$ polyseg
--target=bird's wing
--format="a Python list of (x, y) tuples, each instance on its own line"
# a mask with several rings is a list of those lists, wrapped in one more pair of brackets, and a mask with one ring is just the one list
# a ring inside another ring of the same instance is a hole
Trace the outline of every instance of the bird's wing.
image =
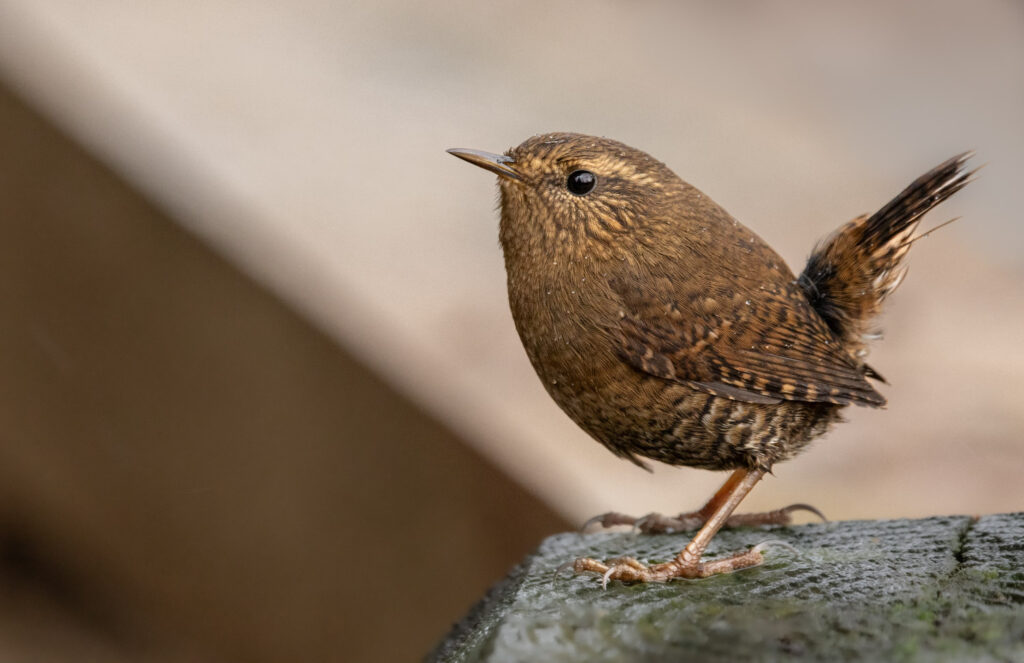
[(865, 380), (866, 368), (846, 352), (824, 322), (811, 308), (802, 291), (793, 283), (762, 285), (747, 291), (708, 291), (688, 296), (681, 295), (669, 280), (656, 278), (630, 283), (614, 279), (610, 283), (621, 304), (618, 325), (611, 332), (619, 338), (618, 355), (636, 369), (661, 378), (685, 383), (703, 391), (739, 401), (772, 403), (784, 400), (882, 406), (886, 400)]

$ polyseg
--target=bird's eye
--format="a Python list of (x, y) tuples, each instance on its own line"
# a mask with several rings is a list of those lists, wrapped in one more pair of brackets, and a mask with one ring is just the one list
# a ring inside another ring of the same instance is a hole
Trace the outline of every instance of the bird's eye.
[(571, 173), (567, 179), (567, 187), (570, 192), (576, 195), (581, 196), (585, 195), (592, 191), (596, 184), (596, 177), (592, 172), (584, 170), (578, 170)]

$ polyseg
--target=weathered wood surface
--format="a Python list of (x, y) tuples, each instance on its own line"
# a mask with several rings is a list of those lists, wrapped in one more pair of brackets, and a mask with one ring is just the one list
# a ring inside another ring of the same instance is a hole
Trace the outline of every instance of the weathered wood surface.
[(552, 536), (484, 598), (427, 659), (441, 661), (715, 661), (765, 660), (1024, 661), (1024, 513), (969, 518), (964, 516), (888, 521), (854, 521), (769, 529), (743, 529), (721, 532), (712, 543), (711, 556), (772, 539), (792, 544), (800, 553), (771, 547), (765, 565), (730, 575), (657, 585), (625, 585), (614, 581), (604, 590), (598, 577), (554, 573), (559, 565), (578, 556), (608, 558), (630, 553), (644, 561), (663, 561), (674, 555), (687, 539), (686, 535), (641, 536), (628, 533), (562, 534)]

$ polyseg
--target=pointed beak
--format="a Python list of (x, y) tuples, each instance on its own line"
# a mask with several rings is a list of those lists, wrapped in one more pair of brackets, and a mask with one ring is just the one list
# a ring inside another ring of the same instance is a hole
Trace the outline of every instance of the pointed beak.
[(494, 154), (482, 151), (469, 149), (454, 148), (447, 150), (447, 152), (470, 163), (495, 173), (499, 176), (521, 181), (522, 177), (513, 167), (515, 163), (511, 157), (503, 155)]

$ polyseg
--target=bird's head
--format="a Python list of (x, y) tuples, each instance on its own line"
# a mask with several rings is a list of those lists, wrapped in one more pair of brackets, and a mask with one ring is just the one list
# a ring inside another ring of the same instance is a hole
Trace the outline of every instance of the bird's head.
[(663, 164), (641, 151), (614, 140), (571, 133), (551, 133), (534, 136), (502, 155), (463, 149), (448, 150), (451, 154), (497, 174), (501, 193), (501, 242), (506, 255), (524, 253), (546, 256), (612, 255), (628, 251), (637, 231), (659, 217), (658, 209), (686, 186)]

